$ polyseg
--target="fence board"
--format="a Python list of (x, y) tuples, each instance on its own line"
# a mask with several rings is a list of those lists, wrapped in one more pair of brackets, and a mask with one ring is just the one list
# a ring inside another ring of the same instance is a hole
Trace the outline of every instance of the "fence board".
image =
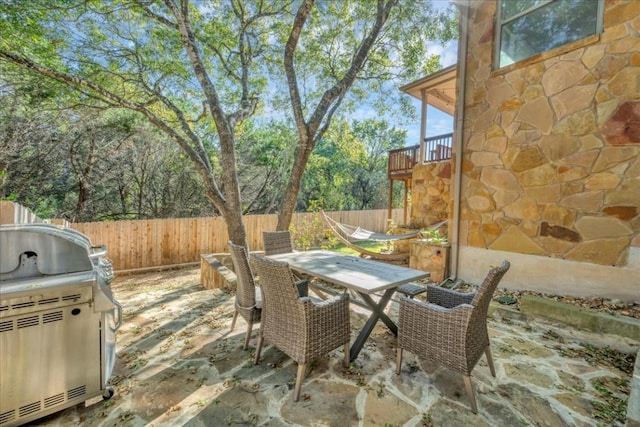
[[(116, 270), (124, 270), (194, 262), (199, 262), (201, 254), (228, 252), (227, 243), (229, 239), (226, 225), (222, 217), (166, 219), (136, 220), (71, 224), (71, 227), (87, 235), (94, 244), (106, 244), (109, 256)], [(342, 223), (357, 225), (375, 232), (385, 232), (387, 228), (387, 209), (378, 210), (326, 212), (333, 218)], [(247, 241), (251, 250), (263, 250), (262, 231), (275, 230), (277, 222), (277, 215), (248, 215), (243, 218), (247, 234)], [(319, 233), (324, 233), (325, 227), (318, 213), (295, 213), (292, 220), (292, 228), (295, 232), (307, 232), (317, 229)], [(394, 222), (399, 223), (403, 220), (403, 209), (393, 209)]]
[(9, 201), (0, 201), (0, 224), (18, 224), (41, 223), (44, 221), (38, 217), (29, 209), (17, 203)]

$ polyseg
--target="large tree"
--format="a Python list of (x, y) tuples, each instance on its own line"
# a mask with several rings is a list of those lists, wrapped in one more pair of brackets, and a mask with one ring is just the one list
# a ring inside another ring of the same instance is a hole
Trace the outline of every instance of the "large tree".
[(135, 113), (123, 109), (104, 111), (92, 109), (61, 109), (55, 104), (61, 94), (44, 81), (19, 82), (19, 91), (5, 77), (6, 84), (0, 88), (0, 197), (17, 201), (29, 207), (39, 216), (45, 218), (62, 217), (73, 222), (112, 219), (131, 219), (204, 215), (212, 213), (212, 206), (203, 196), (201, 180), (178, 146), (168, 141), (164, 135)]
[[(225, 219), (232, 241), (246, 246), (236, 156), (236, 136), (246, 120), (259, 112), (271, 115), (281, 114), (295, 123), (297, 135), (292, 167), (279, 212), (278, 229), (286, 229), (290, 223), (303, 172), (312, 151), (329, 126), (334, 115), (350, 94), (361, 97), (383, 89), (381, 83), (399, 75), (410, 75), (433, 70), (438, 60), (426, 52), (426, 40), (452, 37), (452, 23), (433, 11), (426, 0), (356, 0), (332, 1), (296, 0), (215, 0), (207, 1), (171, 0), (0, 0), (0, 60), (4, 72), (35, 74), (68, 86), (77, 92), (66, 101), (76, 106), (85, 104), (94, 108), (125, 108), (139, 113), (179, 145), (203, 178), (206, 195)], [(277, 89), (284, 87), (288, 98), (283, 98)]]

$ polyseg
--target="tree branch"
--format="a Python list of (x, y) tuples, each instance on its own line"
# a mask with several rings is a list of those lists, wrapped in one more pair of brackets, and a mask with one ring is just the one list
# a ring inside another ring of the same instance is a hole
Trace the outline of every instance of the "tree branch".
[(397, 5), (398, 0), (388, 0), (385, 4), (385, 0), (377, 0), (377, 9), (376, 20), (369, 33), (363, 40), (358, 49), (348, 70), (342, 79), (324, 93), (308, 123), (309, 132), (313, 135), (322, 122), (331, 104), (337, 100), (342, 98), (353, 84), (359, 73), (362, 69), (366, 61), (370, 51), (379, 35), (386, 22), (393, 7)]
[(210, 191), (210, 195), (217, 209), (223, 211), (225, 200), (214, 179), (209, 165), (203, 162), (198, 153), (183, 136), (178, 133), (162, 119), (142, 104), (130, 101), (119, 96), (92, 81), (50, 69), (25, 58), (6, 51), (0, 50), (0, 59), (19, 65), (35, 73), (68, 85), (79, 90), (85, 87), (109, 104), (117, 106), (142, 113), (149, 121), (179, 144), (184, 151), (192, 160), (203, 176)]
[(285, 47), (284, 62), (284, 66), (294, 117), (299, 136), (308, 135), (302, 109), (302, 105), (294, 63), (294, 58), (295, 54), (302, 30), (311, 11), (314, 5), (314, 0), (304, 0), (298, 9)]

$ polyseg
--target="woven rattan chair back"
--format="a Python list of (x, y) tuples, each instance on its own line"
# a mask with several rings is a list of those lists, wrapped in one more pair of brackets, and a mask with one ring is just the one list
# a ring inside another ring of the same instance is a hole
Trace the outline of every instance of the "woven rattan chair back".
[(275, 345), (295, 360), (304, 362), (307, 358), (304, 347), (299, 344), (306, 342), (308, 332), (305, 326), (306, 321), (304, 304), (299, 303), (298, 296), (295, 285), (295, 279), (287, 263), (277, 261), (254, 254), (252, 260), (260, 279), (265, 308), (262, 319), (262, 328), (261, 335), (271, 343)]
[(261, 321), (261, 301), (257, 300), (255, 282), (249, 262), (246, 250), (243, 246), (236, 245), (229, 241), (228, 245), (236, 276), (236, 288), (235, 313), (232, 322), (231, 330), (234, 330), (238, 313), (244, 318), (248, 325), (247, 335), (245, 338), (244, 350), (247, 348), (251, 333), (253, 323)]
[(245, 248), (241, 246), (228, 242), (231, 257), (234, 267), (235, 273), (237, 277), (237, 284), (236, 295), (239, 305), (246, 307), (251, 307), (256, 304), (255, 295), (255, 283)]
[(509, 261), (503, 260), (500, 266), (491, 268), (481, 285), (479, 287), (471, 303), (473, 307), (472, 324), (474, 320), (483, 321), (486, 325), (486, 319), (489, 305), (495, 291), (499, 283), (510, 267)]
[(311, 297), (299, 297), (294, 276), (287, 263), (281, 262), (263, 256), (252, 254), (252, 262), (259, 276), (264, 300), (264, 310), (255, 358), (255, 363), (259, 362), (262, 345), (264, 338), (298, 363), (298, 372), (293, 396), (294, 402), (299, 399), (302, 381), (306, 373), (306, 369), (314, 358), (325, 354), (344, 344), (344, 364), (348, 367), (350, 334), (349, 311), (349, 298), (347, 294), (342, 294), (317, 303)]
[[(487, 314), (489, 303), (498, 284), (510, 267), (509, 261), (504, 260), (500, 266), (491, 268), (477, 292), (465, 294), (439, 287), (428, 286), (426, 303), (400, 296), (400, 312), (398, 330), (397, 371), (400, 375), (403, 349), (409, 350), (421, 358), (428, 359), (462, 374), (472, 411), (477, 414), (477, 407), (470, 375), (481, 356), (485, 353), (492, 376), (495, 375), (487, 327)], [(439, 308), (434, 303), (444, 308)]]
[(292, 242), (291, 235), (289, 231), (273, 231), (271, 232), (263, 232), (264, 246), (264, 251), (266, 256), (274, 255), (293, 252), (293, 247)]

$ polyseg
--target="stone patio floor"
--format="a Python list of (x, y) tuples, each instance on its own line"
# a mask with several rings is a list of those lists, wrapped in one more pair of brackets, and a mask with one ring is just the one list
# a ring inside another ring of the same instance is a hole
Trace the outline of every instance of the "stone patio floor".
[[(248, 352), (241, 349), (246, 325), (240, 317), (235, 331), (229, 332), (233, 311), (233, 293), (223, 290), (206, 290), (200, 284), (199, 268), (176, 270), (117, 277), (112, 289), (124, 308), (124, 322), (118, 334), (116, 367), (110, 381), (116, 390), (113, 398), (89, 406), (79, 405), (41, 419), (30, 425), (53, 426), (223, 426), (246, 425), (273, 426), (546, 426), (588, 426), (625, 424), (607, 417), (614, 411), (624, 410), (631, 375), (604, 364), (585, 360), (583, 343), (621, 349), (630, 353), (638, 349), (639, 343), (615, 336), (604, 337), (541, 321), (525, 322), (495, 316), (488, 322), (498, 378), (491, 377), (485, 358), (481, 360), (472, 373), (480, 411), (477, 416), (470, 412), (461, 375), (421, 361), (406, 351), (401, 375), (395, 375), (395, 337), (382, 325), (377, 326), (362, 352), (349, 368), (342, 367), (342, 350), (338, 349), (316, 363), (303, 384), (301, 400), (296, 403), (290, 399), (297, 367), (287, 356), (267, 344), (260, 365), (252, 364), (256, 327)], [(350, 321), (354, 332), (364, 324), (365, 316), (354, 311)], [(394, 302), (391, 315), (396, 316)]]

